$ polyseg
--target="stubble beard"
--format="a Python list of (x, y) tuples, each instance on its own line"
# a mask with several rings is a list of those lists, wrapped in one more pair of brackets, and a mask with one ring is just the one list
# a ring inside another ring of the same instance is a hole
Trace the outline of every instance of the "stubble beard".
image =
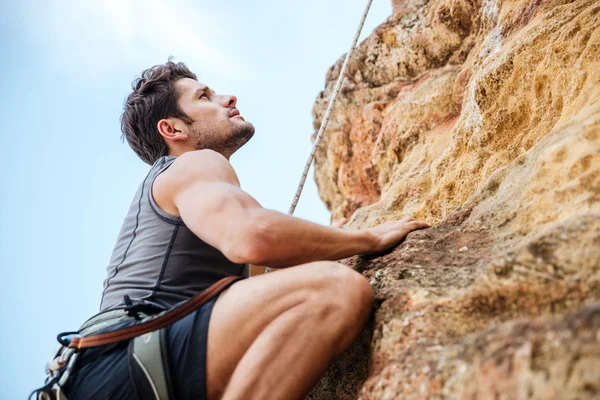
[(254, 126), (250, 122), (244, 121), (237, 121), (235, 122), (229, 121), (229, 126), (227, 132), (223, 132), (214, 128), (207, 130), (199, 127), (195, 129), (196, 145), (198, 149), (210, 149), (218, 152), (222, 154), (232, 154), (240, 148), (253, 137), (255, 130)]

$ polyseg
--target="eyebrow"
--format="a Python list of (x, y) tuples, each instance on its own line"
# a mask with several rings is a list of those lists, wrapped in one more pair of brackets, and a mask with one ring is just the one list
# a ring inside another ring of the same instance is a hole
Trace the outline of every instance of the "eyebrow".
[(203, 86), (199, 88), (194, 92), (194, 98), (198, 97), (198, 95), (202, 92), (204, 92), (210, 90), (208, 86)]

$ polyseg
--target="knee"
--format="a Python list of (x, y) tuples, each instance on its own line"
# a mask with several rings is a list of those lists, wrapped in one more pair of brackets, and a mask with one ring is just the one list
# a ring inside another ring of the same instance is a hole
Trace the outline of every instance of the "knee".
[(368, 280), (360, 273), (349, 267), (337, 262), (332, 262), (326, 261), (327, 265), (322, 265), (323, 269), (328, 271), (325, 275), (326, 283), (330, 295), (333, 302), (342, 304), (343, 308), (352, 313), (362, 312), (370, 314), (374, 300), (374, 294), (373, 289)]
[(374, 300), (374, 291), (368, 279), (360, 273), (350, 268), (345, 266), (345, 287), (354, 301), (356, 306), (359, 306), (363, 313), (371, 314), (372, 307)]

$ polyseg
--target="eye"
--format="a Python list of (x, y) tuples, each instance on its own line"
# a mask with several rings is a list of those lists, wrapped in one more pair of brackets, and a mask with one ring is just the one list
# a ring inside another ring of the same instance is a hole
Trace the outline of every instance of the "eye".
[(204, 93), (198, 98), (201, 98), (206, 97), (208, 100), (208, 96)]

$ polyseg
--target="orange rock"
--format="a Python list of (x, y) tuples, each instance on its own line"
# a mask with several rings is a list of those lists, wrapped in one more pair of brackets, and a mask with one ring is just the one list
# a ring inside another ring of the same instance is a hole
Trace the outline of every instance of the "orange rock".
[[(362, 272), (372, 282), (378, 302), (371, 323), (355, 344), (332, 367), (310, 395), (310, 399), (483, 398), (558, 398), (600, 399), (600, 303), (600, 252), (600, 2), (595, 0), (555, 1), (393, 0), (394, 12), (356, 51), (349, 74), (316, 155), (315, 176), (320, 195), (336, 220), (347, 218), (345, 228), (366, 228), (410, 214), (437, 226), (428, 230), (415, 232), (390, 253), (378, 258), (353, 257), (342, 262)], [(326, 87), (314, 105), (315, 126), (319, 126), (344, 58), (328, 71)]]

